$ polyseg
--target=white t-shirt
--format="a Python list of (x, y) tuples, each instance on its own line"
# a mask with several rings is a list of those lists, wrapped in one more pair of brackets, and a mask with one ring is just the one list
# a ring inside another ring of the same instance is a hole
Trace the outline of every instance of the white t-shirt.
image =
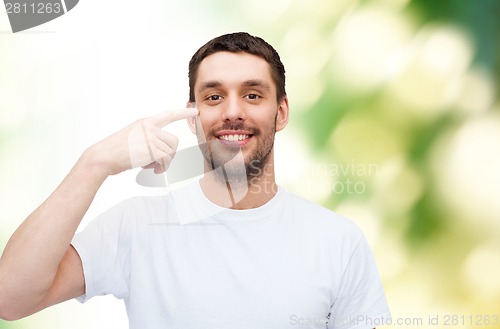
[(263, 206), (247, 210), (235, 210), (218, 207), (204, 196), (198, 181), (162, 197), (137, 197), (124, 201), (101, 215), (73, 238), (72, 244), (82, 259), (87, 293), (77, 299), (82, 302), (99, 295), (111, 294), (125, 301), (131, 329), (200, 329), (371, 328), (390, 317), (383, 289), (371, 250), (362, 233), (354, 223), (327, 209), (307, 201), (280, 188), (275, 196)]

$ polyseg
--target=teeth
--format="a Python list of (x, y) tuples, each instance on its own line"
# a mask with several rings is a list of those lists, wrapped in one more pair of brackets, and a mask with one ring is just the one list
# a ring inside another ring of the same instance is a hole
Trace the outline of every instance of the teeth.
[(236, 141), (240, 140), (240, 141), (245, 139), (249, 137), (248, 135), (222, 135), (218, 138), (228, 141)]

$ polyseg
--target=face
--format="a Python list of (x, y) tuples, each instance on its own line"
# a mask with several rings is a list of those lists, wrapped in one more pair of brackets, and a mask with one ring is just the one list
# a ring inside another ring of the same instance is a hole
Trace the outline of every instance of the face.
[[(204, 156), (211, 169), (217, 168), (223, 165), (227, 176), (240, 176), (245, 173), (246, 178), (252, 178), (261, 173), (268, 162), (272, 161), (274, 138), (275, 132), (284, 128), (288, 121), (288, 101), (286, 97), (278, 102), (276, 95), (276, 87), (272, 79), (269, 64), (263, 59), (257, 56), (246, 53), (219, 52), (208, 56), (200, 63), (194, 88), (196, 106), (199, 111), (199, 120), (197, 125), (194, 119), (191, 123), (192, 130), (197, 133), (199, 143)], [(244, 167), (237, 161), (229, 161), (238, 158), (237, 153), (243, 159)]]

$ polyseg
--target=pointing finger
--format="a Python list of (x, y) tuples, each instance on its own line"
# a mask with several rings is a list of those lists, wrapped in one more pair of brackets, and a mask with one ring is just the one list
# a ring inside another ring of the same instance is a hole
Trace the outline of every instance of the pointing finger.
[(177, 110), (164, 112), (153, 116), (150, 118), (153, 123), (159, 127), (162, 127), (172, 122), (196, 116), (198, 113), (198, 109), (194, 108), (188, 108), (184, 109)]

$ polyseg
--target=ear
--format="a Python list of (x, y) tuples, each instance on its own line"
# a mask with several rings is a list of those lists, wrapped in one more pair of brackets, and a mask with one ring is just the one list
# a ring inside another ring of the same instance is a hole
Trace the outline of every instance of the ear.
[(279, 131), (285, 128), (288, 122), (289, 116), (289, 104), (287, 96), (285, 95), (282, 99), (279, 104), (278, 111), (276, 119), (276, 131)]
[[(193, 134), (196, 134), (196, 117), (191, 117), (187, 119), (188, 126), (190, 130), (191, 130)], [(194, 103), (193, 103), (189, 101), (186, 104), (186, 108), (192, 108)]]

